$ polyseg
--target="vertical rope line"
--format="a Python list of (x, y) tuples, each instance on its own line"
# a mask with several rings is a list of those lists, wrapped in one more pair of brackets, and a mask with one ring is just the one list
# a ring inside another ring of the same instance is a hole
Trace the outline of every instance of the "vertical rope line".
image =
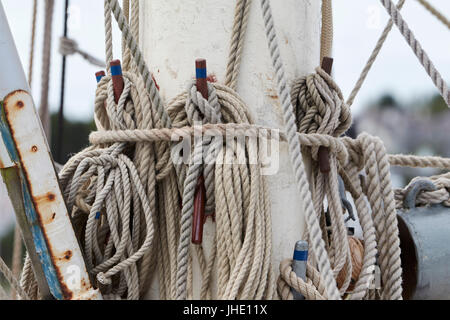
[(135, 61), (138, 70), (144, 80), (146, 89), (149, 94), (152, 104), (155, 108), (163, 126), (169, 128), (171, 127), (171, 121), (168, 116), (156, 85), (152, 78), (149, 70), (147, 64), (146, 64), (141, 51), (137, 44), (136, 40), (132, 34), (117, 0), (105, 0), (105, 2), (113, 13), (120, 29), (125, 37), (127, 44)]
[(244, 46), (245, 34), (247, 29), (251, 5), (253, 0), (237, 0), (235, 12), (235, 16), (231, 40), (230, 50), (227, 68), (226, 76), (225, 85), (231, 87), (235, 92), (237, 88), (237, 79), (239, 75), (239, 71), (242, 58), (242, 54)]
[[(62, 60), (62, 67), (60, 89), (60, 106), (58, 116), (58, 130), (55, 156), (59, 163), (64, 163), (62, 152), (63, 145), (64, 125), (64, 111), (65, 93), (66, 67), (67, 59), (65, 55), (63, 55)], [(67, 38), (68, 32), (68, 20), (69, 0), (65, 0), (64, 13), (64, 23), (63, 32), (64, 38)]]
[(433, 15), (446, 26), (450, 29), (450, 21), (437, 9), (428, 2), (429, 1), (423, 0), (418, 0), (419, 3), (427, 10)]
[[(129, 70), (131, 57), (129, 49), (127, 47), (125, 38), (122, 35), (122, 62), (124, 72)], [(130, 0), (122, 0), (122, 9), (127, 23), (130, 23)]]
[(320, 64), (324, 57), (331, 57), (332, 53), (333, 41), (333, 34), (334, 36), (333, 27), (333, 17), (332, 4), (332, 0), (322, 0), (322, 22), (321, 41)]
[(28, 77), (28, 81), (31, 88), (32, 83), (33, 75), (34, 57), (35, 45), (36, 32), (37, 18), (37, 0), (33, 0), (32, 23), (31, 34), (30, 45), (29, 62)]
[(48, 101), (49, 94), (50, 76), (51, 53), (52, 43), (52, 30), (54, 7), (54, 0), (45, 0), (45, 22), (44, 31), (43, 54), (42, 70), (41, 97), (39, 113), (43, 128), (46, 135), (48, 141), (50, 141), (50, 117)]
[(280, 99), (282, 106), (287, 138), (289, 146), (289, 152), (301, 198), (303, 201), (305, 215), (309, 233), (312, 250), (317, 261), (320, 271), (324, 276), (328, 295), (330, 299), (340, 299), (340, 295), (332, 272), (329, 259), (322, 236), (318, 217), (315, 212), (311, 195), (309, 185), (302, 158), (300, 142), (296, 135), (297, 133), (297, 127), (295, 123), (295, 118), (290, 96), (289, 89), (286, 82), (286, 78), (281, 60), (280, 52), (271, 9), (269, 0), (261, 0), (261, 4), (271, 58), (276, 75)]
[(428, 55), (424, 50), (418, 40), (417, 40), (397, 8), (391, 0), (380, 0), (381, 2), (388, 12), (411, 48), (439, 91), (447, 105), (450, 107), (450, 100), (448, 88), (441, 75), (434, 65), (430, 59)]
[[(140, 46), (140, 0), (134, 0), (131, 2), (130, 25), (131, 31), (136, 41), (138, 46)], [(129, 69), (133, 69), (133, 72), (137, 73), (137, 70), (136, 65), (131, 58), (131, 53), (129, 49), (127, 47), (127, 53), (128, 53), (127, 57), (130, 61), (129, 62)]]
[(104, 9), (105, 31), (105, 49), (106, 67), (108, 71), (109, 74), (110, 72), (110, 63), (113, 59), (113, 55), (112, 34), (112, 25), (111, 8), (109, 4), (108, 0), (104, 0)]
[[(364, 68), (361, 73), (359, 78), (354, 87), (346, 103), (351, 107), (354, 101), (366, 79), (383, 46), (389, 34), (392, 29), (394, 21), (390, 19), (387, 24), (383, 31)], [(405, 0), (399, 0), (397, 6), (400, 11), (404, 5)]]

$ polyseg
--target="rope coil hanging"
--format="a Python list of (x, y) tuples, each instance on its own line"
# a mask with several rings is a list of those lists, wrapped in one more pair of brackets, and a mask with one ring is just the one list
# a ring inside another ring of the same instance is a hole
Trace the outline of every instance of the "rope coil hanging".
[[(136, 41), (138, 33), (136, 13), (131, 16), (131, 31), (127, 21), (129, 4), (124, 2), (125, 16), (116, 0), (105, 0), (106, 49), (108, 62), (112, 60), (111, 11), (118, 22), (126, 45), (123, 55), (133, 57), (134, 61), (125, 62), (124, 82), (124, 91), (116, 102), (111, 76), (105, 76), (98, 85), (95, 110), (101, 129), (90, 137), (92, 145), (69, 161), (60, 174), (61, 184), (87, 259), (88, 269), (97, 279), (107, 299), (142, 299), (153, 275), (158, 275), (161, 299), (180, 299), (193, 298), (193, 282), (192, 261), (197, 258), (202, 272), (201, 299), (208, 299), (215, 295), (222, 299), (292, 299), (291, 287), (309, 299), (359, 299), (379, 297), (383, 299), (401, 299), (401, 272), (396, 207), (402, 193), (393, 191), (390, 180), (390, 165), (427, 166), (449, 168), (449, 160), (436, 157), (388, 156), (380, 139), (363, 133), (355, 140), (340, 137), (351, 124), (350, 112), (337, 85), (322, 69), (295, 82), (291, 92), (286, 82), (269, 1), (260, 0), (272, 59), (276, 74), (286, 127), (280, 138), (288, 143), (300, 194), (304, 202), (312, 258), (308, 265), (306, 282), (292, 272), (290, 259), (280, 264), (280, 276), (277, 283), (271, 267), (271, 217), (266, 184), (260, 173), (260, 163), (250, 163), (249, 158), (259, 158), (259, 139), (277, 138), (257, 135), (269, 129), (254, 125), (247, 107), (235, 90), (251, 1), (237, 0), (229, 62), (225, 84), (208, 84), (208, 99), (203, 98), (194, 83), (166, 106), (162, 101)], [(200, 245), (190, 244), (194, 193), (200, 173), (205, 175), (208, 213), (215, 212), (216, 226), (213, 250), (209, 253)], [(352, 277), (354, 267), (337, 184), (338, 174), (343, 172), (347, 189), (351, 189), (363, 233), (363, 263), (357, 280)], [(215, 136), (205, 135), (200, 144), (192, 143), (189, 161), (183, 164), (173, 137), (195, 137), (197, 121), (206, 122), (199, 131), (215, 130)], [(315, 162), (311, 195), (301, 154), (301, 148), (311, 148)], [(217, 137), (227, 134), (227, 129), (237, 129), (236, 138), (245, 130), (250, 130), (257, 138), (225, 145)], [(33, 299), (37, 295), (28, 258), (22, 276), (21, 284)], [(329, 147), (331, 170), (327, 175), (319, 171), (317, 153), (320, 146)], [(380, 267), (383, 286), (373, 291), (369, 286), (374, 266)], [(212, 293), (211, 282), (213, 272), (218, 272), (218, 293)], [(436, 177), (440, 190), (448, 188), (448, 181)], [(424, 194), (417, 201), (437, 199), (437, 194)], [(325, 210), (330, 215), (331, 226), (326, 225)], [(326, 197), (329, 209), (323, 208)]]

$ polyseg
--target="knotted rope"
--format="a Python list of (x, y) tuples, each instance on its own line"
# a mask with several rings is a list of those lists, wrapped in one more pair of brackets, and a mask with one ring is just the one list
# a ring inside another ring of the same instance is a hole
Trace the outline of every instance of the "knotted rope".
[[(60, 174), (61, 184), (78, 233), (82, 238), (88, 269), (96, 277), (108, 299), (124, 298), (131, 299), (141, 298), (147, 282), (155, 271), (159, 273), (161, 299), (184, 299), (192, 297), (192, 259), (197, 258), (203, 270), (202, 297), (211, 297), (210, 281), (215, 262), (218, 267), (219, 291), (216, 295), (222, 299), (273, 299), (276, 294), (271, 265), (271, 219), (266, 186), (260, 172), (260, 162), (252, 163), (249, 159), (259, 159), (258, 143), (254, 138), (242, 141), (238, 139), (224, 145), (222, 140), (207, 137), (199, 145), (194, 142), (188, 165), (177, 163), (176, 155), (165, 141), (112, 142), (90, 147), (71, 159)], [(124, 72), (125, 89), (116, 105), (110, 76), (104, 77), (98, 84), (95, 113), (101, 128), (110, 132), (133, 130), (164, 130), (188, 125), (195, 128), (195, 121), (201, 120), (210, 124), (229, 123), (251, 124), (252, 120), (244, 103), (230, 87), (217, 84), (209, 85), (209, 99), (205, 100), (193, 84), (164, 108), (157, 92), (152, 90), (153, 80), (149, 79), (147, 69), (117, 1), (106, 1), (106, 13), (111, 9), (123, 30), (124, 38), (139, 70), (144, 73), (143, 78)], [(201, 246), (190, 245), (193, 203), (197, 178), (203, 170), (206, 181), (208, 211), (215, 212), (216, 226), (216, 238), (209, 259)], [(236, 9), (243, 20), (236, 20), (239, 44), (242, 40), (248, 14), (249, 1), (239, 1)], [(236, 67), (230, 68), (231, 79), (236, 79), (240, 56), (230, 57)], [(109, 22), (107, 18), (107, 44), (110, 40)], [(113, 51), (107, 45), (107, 57)], [(176, 205), (182, 195), (182, 207)], [(201, 161), (206, 153), (205, 166)], [(175, 158), (172, 165), (171, 156)]]
[(59, 50), (60, 54), (66, 56), (75, 55), (73, 54), (78, 54), (84, 59), (91, 64), (100, 67), (105, 67), (105, 63), (86, 52), (80, 49), (78, 43), (73, 39), (63, 37), (60, 38)]
[[(349, 107), (344, 103), (341, 91), (329, 75), (323, 70), (318, 68), (315, 73), (297, 80), (293, 87), (291, 95), (296, 115), (298, 131), (307, 134), (314, 133), (338, 137), (348, 130), (351, 124), (351, 117)], [(327, 233), (326, 229), (325, 216), (323, 205), (326, 197), (329, 206), (328, 211), (331, 227), (331, 240), (327, 245), (334, 277), (337, 278), (340, 273), (345, 274), (344, 281), (340, 285), (340, 295), (344, 294), (350, 285), (352, 272), (351, 257), (342, 207), (339, 191), (336, 160), (333, 156), (329, 159), (331, 172), (327, 174), (319, 170), (318, 148), (313, 148), (310, 153), (314, 161), (312, 172), (313, 182), (313, 198), (315, 210), (322, 220), (322, 232), (326, 238)]]
[[(266, 184), (260, 172), (261, 166), (259, 160), (261, 139), (278, 137), (257, 135), (267, 129), (253, 125), (248, 109), (235, 91), (238, 70), (250, 1), (238, 0), (231, 47), (236, 49), (231, 51), (228, 67), (226, 86), (215, 83), (208, 86), (209, 97), (205, 100), (193, 84), (165, 107), (147, 68), (126, 18), (116, 0), (105, 0), (106, 49), (108, 61), (112, 59), (111, 11), (115, 16), (140, 76), (124, 72), (125, 89), (116, 104), (110, 76), (103, 77), (98, 86), (95, 111), (101, 130), (91, 135), (91, 146), (70, 160), (60, 174), (61, 183), (76, 230), (85, 251), (89, 271), (95, 276), (108, 299), (141, 299), (153, 275), (158, 272), (161, 299), (192, 299), (192, 260), (198, 259), (202, 274), (201, 299), (212, 298), (211, 279), (213, 272), (218, 272), (218, 297), (222, 299), (291, 299), (291, 287), (300, 292), (308, 299), (371, 298), (377, 295), (384, 299), (401, 299), (401, 267), (394, 192), (390, 182), (390, 165), (422, 165), (447, 166), (448, 159), (401, 156), (388, 156), (380, 139), (364, 134), (355, 140), (340, 137), (351, 124), (350, 111), (334, 81), (321, 69), (295, 83), (291, 97), (286, 83), (269, 2), (261, 0), (269, 47), (276, 73), (287, 131), (280, 136), (287, 141), (300, 193), (304, 202), (312, 258), (308, 267), (306, 281), (299, 279), (292, 271), (289, 259), (281, 263), (277, 291), (271, 265), (271, 219)], [(348, 189), (352, 192), (363, 232), (364, 254), (361, 272), (353, 290), (349, 290), (353, 267), (337, 182), (338, 173), (342, 173)], [(201, 173), (206, 177), (207, 213), (215, 213), (216, 231), (212, 252), (208, 256), (202, 246), (190, 244), (193, 204), (197, 179)], [(317, 163), (319, 146), (329, 148), (330, 173), (324, 174), (315, 163), (312, 198), (301, 156), (301, 146), (311, 148), (313, 158)], [(191, 151), (187, 164), (180, 161), (184, 156), (174, 143), (198, 133), (205, 133), (203, 139), (189, 144)], [(22, 278), (22, 286), (36, 297), (37, 292), (30, 265), (27, 258)], [(381, 268), (383, 287), (377, 292), (368, 289), (375, 264)], [(236, 130), (229, 143), (224, 144), (222, 138), (230, 128)], [(326, 196), (331, 225), (327, 226), (323, 204)], [(252, 129), (243, 141), (239, 139), (245, 129)], [(197, 121), (208, 123), (197, 129)], [(344, 277), (342, 283), (335, 283), (338, 277)], [(444, 187), (448, 181), (438, 181)]]

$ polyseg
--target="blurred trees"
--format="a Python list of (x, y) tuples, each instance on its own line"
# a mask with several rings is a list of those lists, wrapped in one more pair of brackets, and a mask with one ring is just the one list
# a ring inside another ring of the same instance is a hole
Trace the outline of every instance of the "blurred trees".
[[(88, 146), (89, 144), (88, 138), (90, 133), (96, 129), (94, 120), (88, 121), (73, 121), (66, 119), (64, 121), (64, 125), (62, 151), (63, 165), (73, 155), (77, 153)], [(55, 156), (58, 131), (58, 114), (54, 112), (51, 116), (51, 139), (50, 146), (52, 154)]]

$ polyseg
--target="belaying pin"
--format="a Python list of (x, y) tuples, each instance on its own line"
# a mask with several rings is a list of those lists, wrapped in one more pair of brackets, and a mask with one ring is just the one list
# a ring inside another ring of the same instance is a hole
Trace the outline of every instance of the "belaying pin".
[(97, 83), (99, 83), (104, 76), (106, 76), (105, 72), (104, 71), (100, 71), (96, 73), (95, 74), (95, 75)]
[[(307, 241), (298, 241), (295, 246), (294, 255), (293, 257), (292, 268), (295, 274), (300, 278), (306, 281), (306, 272), (307, 268), (308, 252), (309, 246)], [(294, 300), (305, 300), (304, 296), (300, 293), (293, 289), (292, 290)]]
[(122, 69), (120, 60), (114, 60), (110, 62), (110, 63), (113, 86), (115, 102), (117, 104), (124, 89), (124, 83)]
[[(206, 192), (205, 183), (203, 175), (198, 178), (197, 185), (194, 200), (194, 211), (193, 215), (192, 236), (192, 243), (198, 245), (202, 244), (203, 234), (203, 228), (205, 220), (205, 212)], [(196, 81), (197, 89), (207, 101), (208, 98), (207, 68), (206, 59), (196, 59)]]
[[(321, 173), (328, 174), (331, 170), (330, 162), (329, 159), (329, 148), (328, 148), (321, 146), (318, 151), (318, 160)], [(333, 63), (333, 59), (329, 57), (324, 57), (322, 61), (322, 65), (321, 66), (324, 71), (331, 76), (332, 69)]]

